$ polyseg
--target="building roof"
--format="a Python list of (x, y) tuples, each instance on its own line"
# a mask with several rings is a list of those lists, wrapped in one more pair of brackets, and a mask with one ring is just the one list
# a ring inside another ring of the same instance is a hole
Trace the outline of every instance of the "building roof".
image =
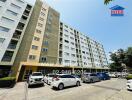
[(126, 9), (118, 5), (115, 6), (110, 8), (112, 10), (123, 10)]

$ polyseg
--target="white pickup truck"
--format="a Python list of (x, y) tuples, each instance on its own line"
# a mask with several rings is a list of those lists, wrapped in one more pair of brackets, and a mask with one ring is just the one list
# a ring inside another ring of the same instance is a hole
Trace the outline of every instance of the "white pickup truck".
[(44, 85), (44, 77), (42, 73), (40, 72), (34, 72), (29, 76), (28, 83), (28, 87), (31, 87), (29, 86), (39, 84)]

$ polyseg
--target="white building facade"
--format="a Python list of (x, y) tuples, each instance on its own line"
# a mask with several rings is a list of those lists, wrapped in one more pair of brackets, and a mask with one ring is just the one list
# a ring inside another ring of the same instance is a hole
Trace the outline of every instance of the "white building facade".
[(0, 31), (0, 64), (3, 65), (12, 65), (13, 63), (18, 50), (22, 39), (23, 37), (24, 32), (28, 23), (30, 16), (32, 12), (32, 6), (26, 2), (22, 0), (0, 0)]
[(75, 29), (67, 25), (62, 22), (60, 22), (60, 31), (59, 54), (59, 63), (65, 66), (76, 66), (80, 68), (80, 67), (85, 68), (93, 68), (97, 69), (106, 68), (108, 67), (108, 63), (107, 60), (103, 46), (103, 45), (92, 39), (87, 36), (88, 35), (83, 34)]

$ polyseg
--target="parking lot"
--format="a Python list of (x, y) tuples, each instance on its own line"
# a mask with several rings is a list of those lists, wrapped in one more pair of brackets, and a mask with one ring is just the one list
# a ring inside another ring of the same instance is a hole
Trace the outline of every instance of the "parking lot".
[(132, 96), (132, 92), (126, 90), (126, 80), (124, 79), (119, 79), (115, 78), (115, 79), (108, 80), (94, 83), (88, 84), (90, 83), (81, 83), (81, 86), (77, 87), (72, 87), (66, 88), (63, 90), (55, 90), (51, 89), (51, 86), (44, 84), (46, 85), (42, 87), (40, 86), (34, 86), (30, 88), (27, 88), (27, 84), (24, 82), (17, 83), (15, 87), (11, 89), (0, 89), (0, 100), (98, 100), (131, 100)]

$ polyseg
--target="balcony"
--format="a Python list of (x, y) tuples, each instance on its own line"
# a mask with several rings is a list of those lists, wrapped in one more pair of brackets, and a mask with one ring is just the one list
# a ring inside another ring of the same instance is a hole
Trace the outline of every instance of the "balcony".
[(15, 30), (15, 31), (12, 38), (16, 39), (20, 39), (21, 33), (21, 31)]
[(14, 40), (11, 40), (10, 45), (9, 43), (8, 49), (14, 49), (12, 50), (16, 49), (17, 43), (19, 41)]
[(27, 5), (26, 9), (30, 11), (32, 7), (31, 5)]
[(22, 16), (21, 20), (19, 21), (25, 24), (27, 20), (27, 17), (26, 16)]
[(23, 14), (27, 16), (29, 16), (30, 11), (26, 10), (25, 10)]
[(14, 34), (13, 37), (15, 39), (20, 39), (20, 35)]
[(6, 51), (2, 59), (3, 62), (9, 62), (13, 59), (12, 58), (14, 52), (10, 51)]
[(25, 25), (22, 23), (20, 21), (17, 27), (17, 29), (22, 30), (23, 30)]
[(16, 49), (16, 45), (12, 44), (11, 43), (8, 47), (8, 49)]

